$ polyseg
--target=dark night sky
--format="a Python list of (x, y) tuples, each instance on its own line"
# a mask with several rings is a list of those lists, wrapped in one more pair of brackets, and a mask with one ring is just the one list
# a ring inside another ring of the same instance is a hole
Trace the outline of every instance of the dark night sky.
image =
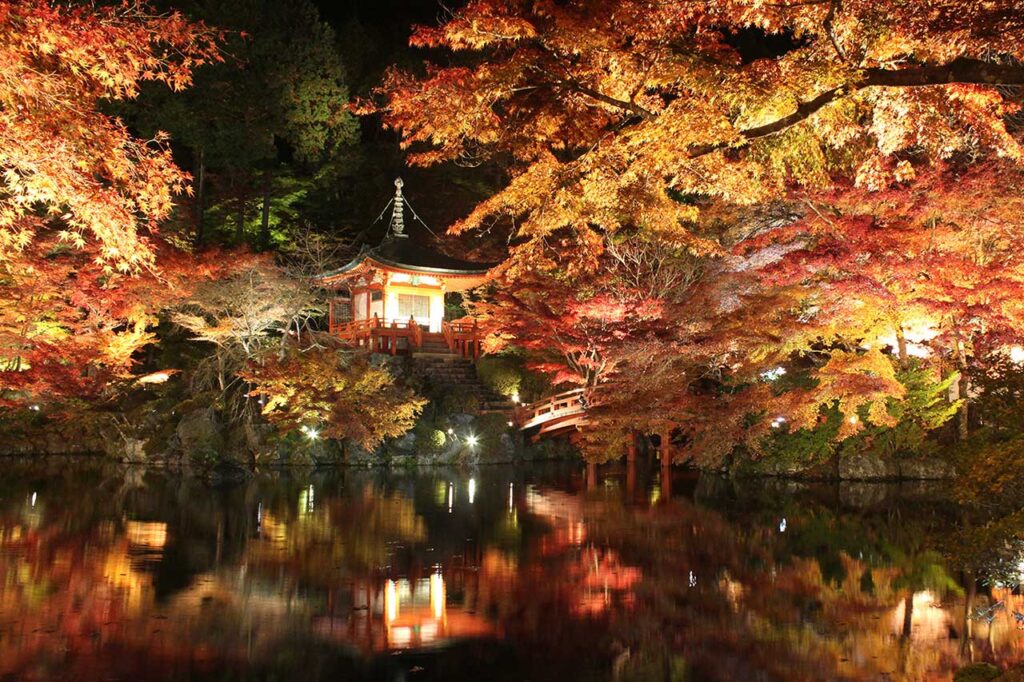
[(314, 0), (324, 18), (336, 26), (354, 17), (367, 25), (378, 26), (393, 25), (408, 34), (407, 26), (412, 23), (434, 23), (444, 14), (446, 6), (450, 7), (453, 3), (442, 3), (437, 0)]

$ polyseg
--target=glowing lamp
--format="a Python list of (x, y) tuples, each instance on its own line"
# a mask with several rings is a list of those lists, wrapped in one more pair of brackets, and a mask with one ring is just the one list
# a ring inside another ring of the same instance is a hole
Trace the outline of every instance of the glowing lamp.
[(478, 443), (478, 438), (474, 435), (471, 434), (466, 437), (466, 442), (471, 448), (476, 446)]
[(169, 370), (162, 370), (145, 375), (142, 376), (137, 379), (137, 383), (145, 385), (152, 384), (162, 384), (169, 380), (170, 377), (179, 370), (167, 369)]

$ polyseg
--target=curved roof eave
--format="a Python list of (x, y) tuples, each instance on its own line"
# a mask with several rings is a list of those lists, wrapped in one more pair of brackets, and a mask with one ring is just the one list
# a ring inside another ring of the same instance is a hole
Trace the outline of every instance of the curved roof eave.
[(461, 276), (481, 276), (485, 275), (490, 271), (491, 267), (484, 267), (477, 269), (450, 269), (434, 267), (412, 265), (400, 263), (383, 258), (375, 254), (366, 257), (364, 260), (373, 261), (381, 265), (406, 271), (430, 274)]

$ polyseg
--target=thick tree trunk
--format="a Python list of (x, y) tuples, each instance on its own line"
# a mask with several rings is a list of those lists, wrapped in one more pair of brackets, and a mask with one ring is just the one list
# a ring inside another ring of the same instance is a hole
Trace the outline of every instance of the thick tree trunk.
[(270, 231), (269, 227), (270, 211), (271, 185), (271, 174), (268, 170), (264, 176), (262, 195), (260, 238), (260, 249), (267, 249), (270, 245)]
[(246, 205), (245, 196), (240, 194), (237, 200), (236, 213), (236, 222), (235, 239), (236, 243), (241, 244), (245, 238), (245, 217)]
[(628, 435), (626, 459), (626, 500), (629, 505), (634, 501), (636, 486), (636, 474), (637, 446), (638, 434), (634, 431), (630, 431)]
[(588, 492), (596, 490), (597, 486), (597, 477), (596, 464), (592, 462), (588, 462), (586, 466), (586, 489)]
[(197, 245), (201, 244), (204, 238), (205, 198), (205, 172), (204, 151), (200, 148), (198, 151), (195, 198), (195, 228), (194, 241)]
[(973, 661), (973, 625), (972, 614), (976, 597), (976, 583), (975, 576), (973, 571), (965, 571), (964, 577), (966, 584), (967, 592), (965, 597), (962, 630), (960, 640), (960, 656), (968, 661)]
[(909, 640), (912, 633), (912, 623), (914, 607), (913, 606), (913, 592), (908, 592), (904, 599), (904, 606), (905, 608), (902, 629), (902, 637)]
[(970, 381), (968, 373), (968, 365), (966, 351), (964, 343), (960, 335), (957, 331), (956, 350), (959, 373), (958, 390), (959, 396), (962, 400), (962, 405), (959, 411), (958, 418), (958, 437), (962, 440), (966, 440), (969, 435), (969, 405)]
[(662, 500), (666, 502), (672, 499), (672, 482), (671, 480), (672, 470), (670, 466), (662, 466), (660, 469), (660, 496)]
[(900, 365), (904, 367), (908, 364), (909, 360), (906, 338), (901, 324), (896, 327), (896, 333), (898, 357)]

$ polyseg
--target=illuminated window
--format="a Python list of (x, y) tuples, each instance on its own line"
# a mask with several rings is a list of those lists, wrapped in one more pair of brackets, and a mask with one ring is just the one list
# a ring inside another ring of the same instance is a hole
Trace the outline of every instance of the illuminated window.
[(414, 317), (419, 318), (429, 318), (430, 313), (429, 298), (430, 297), (410, 294), (398, 294), (398, 313), (399, 317), (404, 318)]

